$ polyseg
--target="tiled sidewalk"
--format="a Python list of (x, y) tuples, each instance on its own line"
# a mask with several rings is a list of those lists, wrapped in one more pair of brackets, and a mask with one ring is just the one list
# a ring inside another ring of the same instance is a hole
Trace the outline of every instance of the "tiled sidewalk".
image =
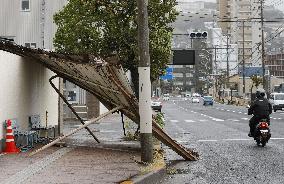
[[(46, 183), (52, 184), (59, 183), (63, 184), (74, 183), (86, 184), (97, 183), (117, 183), (132, 176), (140, 173), (139, 165), (134, 161), (140, 159), (140, 153), (134, 150), (139, 149), (139, 143), (135, 142), (128, 142), (122, 141), (123, 132), (122, 131), (122, 126), (119, 114), (114, 114), (102, 120), (99, 124), (91, 125), (90, 128), (102, 143), (99, 144), (90, 136), (86, 130), (82, 130), (65, 140), (70, 146), (61, 148), (57, 147), (51, 147), (31, 157), (27, 156), (31, 151), (24, 153), (9, 155), (0, 155), (0, 183), (6, 184), (11, 183), (37, 183)], [(66, 122), (64, 126), (64, 133), (79, 126), (81, 123), (73, 121), (74, 122)]]

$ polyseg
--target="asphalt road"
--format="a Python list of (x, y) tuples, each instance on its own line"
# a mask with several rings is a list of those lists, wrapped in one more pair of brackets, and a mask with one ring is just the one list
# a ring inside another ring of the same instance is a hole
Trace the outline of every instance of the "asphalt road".
[(279, 184), (284, 183), (284, 111), (278, 111), (271, 115), (271, 129), (272, 135), (271, 139), (265, 147), (257, 146), (253, 139), (247, 136), (249, 130), (248, 123), (251, 116), (247, 116), (247, 109), (244, 107), (239, 107), (230, 105), (216, 104), (212, 106), (203, 106), (202, 103), (195, 104), (182, 100), (164, 102), (162, 111), (165, 113), (166, 127), (166, 131), (181, 144), (187, 147), (192, 148), (200, 154), (200, 160), (196, 161), (185, 161), (178, 155), (165, 146), (168, 162), (176, 163), (168, 171), (168, 175), (160, 182), (165, 184), (176, 183), (205, 184), (215, 184), (219, 183), (230, 184)]

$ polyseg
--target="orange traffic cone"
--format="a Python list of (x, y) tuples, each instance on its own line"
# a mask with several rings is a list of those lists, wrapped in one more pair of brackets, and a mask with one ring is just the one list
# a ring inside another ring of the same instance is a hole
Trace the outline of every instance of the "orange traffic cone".
[(12, 123), (11, 120), (7, 120), (6, 138), (6, 148), (4, 149), (4, 153), (19, 153), (20, 151), (21, 150), (17, 148), (15, 143), (14, 138), (12, 127)]

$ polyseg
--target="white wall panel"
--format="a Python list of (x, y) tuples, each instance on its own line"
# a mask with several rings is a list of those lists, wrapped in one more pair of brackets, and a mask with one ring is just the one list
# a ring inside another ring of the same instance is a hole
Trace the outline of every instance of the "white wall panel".
[[(1, 85), (0, 96), (0, 122), (2, 123), (8, 119), (17, 119), (22, 129), (28, 128), (28, 116), (33, 115), (40, 114), (42, 126), (46, 124), (46, 111), (48, 111), (48, 116), (47, 121), (48, 125), (58, 125), (58, 96), (49, 84), (48, 80), (54, 73), (33, 61), (29, 60), (25, 60), (18, 56), (2, 51), (0, 51), (0, 81)], [(0, 131), (0, 139), (2, 139), (4, 130), (2, 125)], [(58, 84), (58, 80), (54, 80), (55, 83)]]

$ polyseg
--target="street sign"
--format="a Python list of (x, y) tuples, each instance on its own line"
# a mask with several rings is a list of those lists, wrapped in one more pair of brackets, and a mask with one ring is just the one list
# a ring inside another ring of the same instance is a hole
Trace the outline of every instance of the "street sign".
[(194, 65), (195, 63), (195, 50), (173, 50), (173, 60), (172, 65)]
[(160, 77), (160, 79), (165, 80), (172, 80), (173, 78), (173, 68), (172, 67), (168, 67), (166, 70), (166, 74), (165, 75)]
[[(245, 67), (244, 73), (245, 75), (245, 77), (251, 77), (253, 75), (262, 76), (263, 71), (262, 67)], [(241, 66), (239, 69), (239, 75), (242, 76), (243, 74), (243, 70)]]

